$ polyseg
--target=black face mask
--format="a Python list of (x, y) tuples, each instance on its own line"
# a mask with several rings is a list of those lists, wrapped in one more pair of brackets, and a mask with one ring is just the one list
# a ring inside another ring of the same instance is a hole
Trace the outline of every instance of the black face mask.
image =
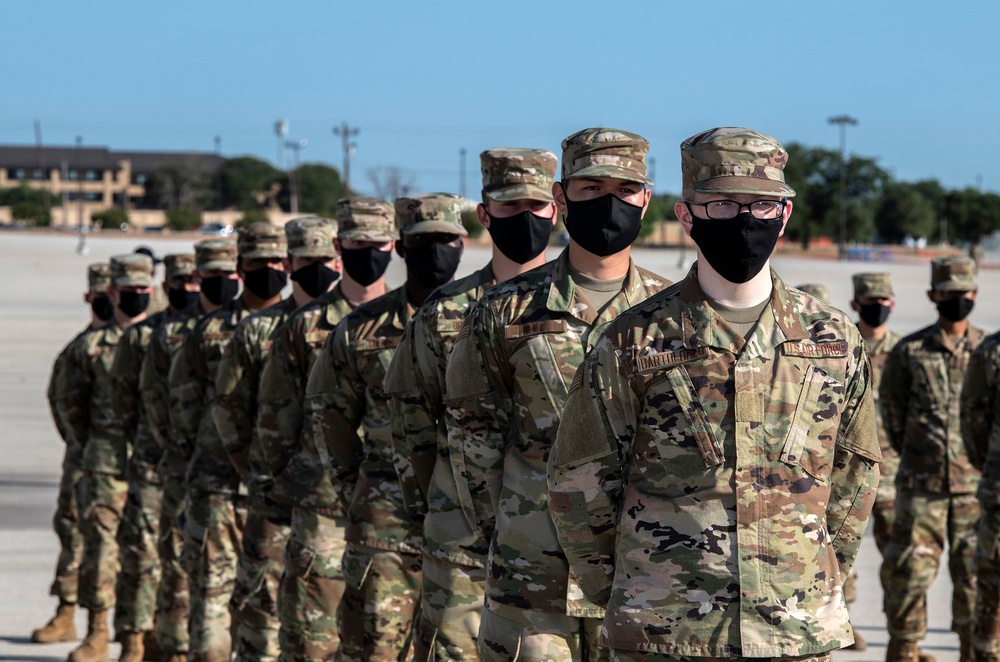
[(348, 249), (342, 249), (342, 257), (345, 271), (354, 281), (363, 286), (369, 286), (384, 275), (392, 256), (391, 251), (381, 251), (372, 247)]
[(184, 289), (168, 288), (168, 300), (172, 308), (177, 311), (183, 310), (195, 304), (198, 300), (199, 292), (195, 291), (188, 291)]
[(499, 218), (488, 213), (491, 222), (488, 230), (494, 243), (502, 254), (517, 264), (525, 264), (539, 255), (546, 249), (553, 226), (552, 219), (539, 216), (526, 210), (514, 216)]
[(451, 246), (447, 244), (434, 242), (422, 245), (405, 247), (405, 253), (404, 257), (407, 267), (409, 278), (426, 287), (436, 288), (450, 281), (457, 270), (462, 253), (462, 246)]
[(201, 291), (212, 304), (217, 305), (223, 305), (233, 300), (237, 295), (239, 288), (239, 280), (219, 276), (209, 277), (203, 278), (201, 284)]
[(866, 304), (859, 304), (859, 316), (869, 327), (878, 327), (884, 324), (887, 320), (890, 314), (890, 306), (878, 303), (870, 303)]
[(121, 312), (130, 318), (136, 317), (146, 311), (149, 304), (150, 296), (148, 293), (143, 293), (128, 291), (120, 291), (119, 296), (118, 307)]
[(246, 272), (244, 276), (244, 282), (249, 292), (258, 298), (266, 300), (278, 295), (288, 282), (288, 274), (284, 272), (268, 267), (264, 267), (256, 270)]
[(733, 219), (724, 220), (702, 219), (692, 216), (691, 236), (712, 268), (728, 281), (734, 283), (746, 283), (760, 272), (773, 251), (782, 228), (783, 217), (765, 220), (756, 218), (748, 211), (739, 214)]
[(956, 322), (964, 320), (972, 311), (974, 307), (974, 300), (960, 296), (938, 303), (937, 309), (941, 317), (952, 322)]
[(108, 296), (101, 295), (92, 299), (90, 303), (91, 308), (95, 316), (102, 321), (107, 321), (113, 316), (113, 306)]
[(329, 287), (340, 277), (340, 273), (330, 268), (322, 262), (314, 262), (293, 272), (290, 278), (301, 286), (308, 296), (315, 298), (328, 291)]
[(566, 197), (567, 215), (564, 222), (570, 237), (584, 249), (598, 256), (608, 256), (619, 252), (630, 246), (638, 236), (641, 228), (642, 207), (627, 203), (613, 194), (608, 194), (595, 199), (582, 201), (574, 201)]

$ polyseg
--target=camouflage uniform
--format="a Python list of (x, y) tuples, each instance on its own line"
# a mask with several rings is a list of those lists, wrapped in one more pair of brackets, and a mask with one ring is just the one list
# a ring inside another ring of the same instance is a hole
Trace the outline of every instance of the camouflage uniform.
[[(384, 377), (394, 351), (413, 312), (404, 286), (360, 306), (341, 321), (313, 365), (306, 391), (306, 405), (313, 427), (314, 443), (345, 503), (349, 503), (345, 535), (347, 546), (341, 563), (346, 586), (336, 614), (340, 639), (339, 660), (372, 660), (405, 659), (410, 647), (411, 627), (420, 597), (420, 522), (403, 503), (402, 494), (412, 489), (412, 470), (395, 466), (391, 442), (389, 400), (383, 389)], [(397, 230), (387, 222), (370, 240), (399, 239)], [(417, 220), (416, 213), (403, 214), (398, 200), (395, 208), (404, 228)], [(354, 239), (341, 226), (340, 239)]]
[[(259, 386), (265, 363), (270, 355), (279, 327), (298, 306), (293, 296), (243, 320), (237, 327), (218, 370), (214, 414), (215, 423), (226, 452), (249, 492), (248, 513), (237, 570), (236, 586), (231, 601), (231, 610), (238, 623), (236, 630), (238, 640), (234, 647), (240, 660), (276, 660), (279, 655), (278, 586), (283, 570), (283, 557), (290, 531), (290, 514), (286, 508), (272, 502), (267, 495), (268, 479), (260, 469), (260, 460), (253, 457), (256, 444)], [(300, 228), (314, 219), (295, 219), (285, 225), (285, 251), (294, 236), (301, 236)]]
[[(443, 397), (448, 354), (462, 322), (483, 293), (497, 283), (490, 263), (484, 268), (463, 279), (442, 286), (428, 297), (408, 326), (385, 379), (387, 393), (392, 396), (392, 434), (394, 453), (403, 456), (396, 463), (411, 464), (421, 493), (403, 496), (410, 505), (426, 503), (423, 531), (421, 608), (414, 630), (414, 656), (416, 660), (475, 659), (485, 587), (485, 573), (488, 545), (475, 522), (468, 498), (453, 472), (454, 453), (461, 455), (462, 448), (449, 449), (444, 414)], [(483, 196), (497, 201), (527, 199), (552, 201), (551, 186), (557, 162), (555, 155), (545, 150), (496, 148), (482, 152)]]
[(972, 634), (972, 642), (977, 662), (1000, 662), (1000, 331), (985, 338), (970, 359), (963, 387), (961, 413), (963, 437), (971, 464), (983, 473), (977, 494), (982, 510), (975, 563), (978, 583)]
[[(860, 335), (844, 314), (819, 300), (788, 287), (771, 271), (771, 296), (746, 338), (716, 312), (701, 288), (696, 263), (685, 280), (618, 317), (598, 340), (571, 385), (558, 436), (549, 458), (550, 511), (564, 549), (585, 596), (608, 609), (603, 628), (616, 659), (818, 657), (853, 640), (841, 586), (854, 561), (876, 492), (879, 459), (869, 367)], [(773, 138), (744, 129), (717, 129), (685, 141), (681, 147), (685, 198), (693, 191), (795, 195), (783, 182), (784, 150)]]
[[(548, 490), (544, 479), (546, 459), (560, 424), (568, 384), (598, 335), (617, 315), (670, 284), (668, 280), (630, 264), (622, 288), (601, 311), (595, 309), (571, 276), (567, 249), (556, 260), (488, 289), (465, 323), (448, 362), (446, 402), (450, 444), (463, 449), (454, 473), (469, 491), (475, 521), (490, 544), (485, 603), (479, 635), (479, 654), (485, 659), (597, 658), (608, 654), (595, 648), (603, 608), (584, 597), (567, 563), (548, 514)], [(639, 136), (610, 129), (589, 129), (563, 140), (563, 181), (573, 177), (606, 177), (646, 183), (645, 158), (649, 144)]]
[[(969, 639), (976, 591), (974, 565), (976, 537), (980, 508), (975, 495), (981, 473), (971, 465), (961, 437), (959, 409), (962, 385), (969, 358), (985, 334), (970, 324), (963, 338), (952, 338), (936, 323), (901, 339), (886, 362), (880, 389), (880, 400), (888, 439), (901, 456), (896, 478), (897, 507), (891, 542), (884, 555), (890, 565), (889, 588), (885, 594), (885, 608), (890, 636), (899, 642), (914, 642), (926, 637), (926, 593), (936, 575), (946, 539), (949, 550), (949, 568), (954, 587), (952, 598), (952, 628), (965, 643)], [(959, 291), (975, 289), (975, 265), (970, 258), (939, 258), (932, 263), (932, 289), (939, 291)]]
[[(187, 462), (185, 479), (186, 501), (183, 519), (185, 565), (188, 571), (190, 591), (189, 656), (191, 660), (229, 660), (232, 645), (229, 603), (236, 580), (236, 565), (241, 546), (246, 513), (245, 504), (246, 489), (226, 453), (212, 417), (211, 404), (215, 398), (215, 380), (221, 360), (239, 322), (252, 313), (242, 296), (199, 319), (172, 362), (169, 377), (171, 408), (170, 417), (176, 436), (171, 442), (177, 455)], [(255, 253), (259, 247), (270, 255), (285, 257), (284, 234), (266, 223), (255, 223), (240, 230), (237, 247), (240, 257)], [(235, 270), (235, 255), (230, 254), (198, 268)]]

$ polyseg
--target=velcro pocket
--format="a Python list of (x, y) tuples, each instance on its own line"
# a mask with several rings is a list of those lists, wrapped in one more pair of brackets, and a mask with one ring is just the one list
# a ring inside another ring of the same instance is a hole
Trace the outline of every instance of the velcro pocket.
[(346, 585), (354, 590), (360, 590), (368, 576), (373, 563), (372, 555), (356, 549), (352, 547), (348, 547), (345, 551), (342, 562), (342, 569), (344, 576)]
[(715, 434), (706, 412), (687, 370), (682, 364), (667, 371), (666, 378), (678, 403), (685, 414), (690, 431), (696, 441), (700, 453), (708, 468), (723, 462), (723, 452), (720, 444)]

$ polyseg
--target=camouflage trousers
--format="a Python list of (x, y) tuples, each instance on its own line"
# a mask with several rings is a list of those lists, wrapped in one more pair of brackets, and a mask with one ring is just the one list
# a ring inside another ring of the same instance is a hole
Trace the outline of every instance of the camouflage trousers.
[(83, 472), (79, 464), (79, 451), (68, 446), (65, 452), (55, 514), (53, 518), (53, 527), (60, 544), (60, 550), (56, 565), (55, 575), (49, 594), (59, 598), (61, 602), (76, 603), (78, 599), (79, 574), (84, 550), (84, 545), (80, 519), (80, 501), (85, 499), (84, 490)]
[(478, 645), (479, 658), (485, 662), (496, 662), (514, 660), (525, 662), (547, 662), (551, 660), (571, 660), (575, 662), (591, 662), (609, 660), (609, 650), (598, 640), (604, 619), (598, 618), (585, 618), (527, 610), (522, 611), (522, 622), (516, 622), (500, 616), (485, 607), (482, 611)]
[(84, 551), (80, 569), (79, 601), (81, 606), (89, 610), (105, 610), (115, 607), (115, 583), (120, 568), (119, 551), (116, 535), (127, 496), (127, 483), (123, 478), (106, 474), (87, 472), (84, 479), (86, 487), (86, 499), (82, 515), (81, 526), (84, 542)]
[(978, 534), (978, 544), (976, 556), (976, 570), (978, 582), (978, 589), (975, 608), (972, 640), (977, 662), (1000, 662), (1000, 503), (995, 502), (995, 498), (983, 501), (983, 511)]
[(891, 540), (892, 530), (896, 517), (896, 508), (895, 491), (891, 501), (881, 501), (877, 499), (873, 508), (872, 515), (874, 540), (883, 560), (879, 572), (880, 583), (883, 590), (883, 595), (889, 591), (892, 572), (892, 565), (888, 562), (887, 551)]
[(121, 569), (116, 586), (117, 601), (114, 621), (116, 632), (147, 632), (153, 629), (161, 567), (157, 547), (162, 504), (163, 487), (135, 476), (129, 483), (127, 500), (118, 533)]
[(337, 624), (341, 639), (339, 659), (346, 661), (364, 660), (379, 661), (408, 659), (413, 621), (420, 601), (421, 579), (421, 555), (369, 548), (348, 542), (342, 564), (346, 585), (344, 594), (337, 611)]
[(260, 499), (254, 499), (249, 503), (246, 523), (243, 533), (243, 545), (237, 568), (236, 586), (230, 603), (232, 612), (238, 621), (236, 647), (239, 660), (261, 662), (278, 660), (279, 651), (278, 589), (284, 569), (284, 553), (290, 533), (290, 512), (288, 508)]
[(421, 607), (414, 628), (413, 641), (414, 661), (474, 660), (477, 656), (477, 642), (484, 602), (486, 571), (484, 567), (469, 566), (446, 561), (425, 552), (423, 556)]
[(964, 638), (970, 635), (976, 592), (974, 561), (980, 512), (979, 502), (974, 494), (955, 495), (930, 493), (900, 487), (897, 496), (897, 517), (885, 561), (892, 568), (888, 575), (889, 585), (884, 597), (884, 606), (890, 635), (901, 640), (916, 641), (925, 638), (927, 625), (926, 594), (937, 573), (946, 542), (948, 547), (949, 569), (954, 588), (952, 596), (952, 630)]
[(643, 661), (654, 662), (737, 662), (741, 661), (754, 662), (829, 662), (832, 658), (831, 653), (825, 653), (803, 656), (771, 658), (728, 657), (724, 658), (679, 656), (645, 652), (646, 651), (627, 651), (614, 648), (611, 652), (611, 662), (639, 662)]
[(235, 587), (237, 561), (242, 545), (242, 533), (246, 517), (246, 509), (241, 497), (230, 494), (189, 492), (184, 514), (184, 556), (189, 575), (190, 598), (189, 637), (188, 657), (191, 662), (229, 662), (232, 649), (234, 624), (230, 611), (230, 600)]
[(184, 507), (184, 490), (179, 480), (164, 480), (163, 493), (157, 548), (161, 566), (161, 577), (157, 592), (155, 629), (157, 642), (164, 652), (170, 654), (182, 654), (188, 652), (188, 625), (190, 606), (189, 578), (183, 563), (184, 539), (180, 524)]
[(345, 520), (341, 518), (329, 518), (304, 508), (293, 508), (290, 537), (285, 553), (285, 569), (279, 589), (280, 645), (282, 662), (310, 662), (318, 660), (331, 660), (336, 657), (340, 643), (336, 614), (345, 589), (345, 584), (341, 564), (346, 546), (344, 535)]

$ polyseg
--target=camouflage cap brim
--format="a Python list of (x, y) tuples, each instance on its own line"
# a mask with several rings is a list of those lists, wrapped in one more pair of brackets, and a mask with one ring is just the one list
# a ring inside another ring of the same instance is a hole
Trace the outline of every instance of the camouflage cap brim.
[(531, 184), (519, 184), (482, 192), (484, 196), (496, 202), (503, 202), (517, 200), (541, 200), (547, 202), (552, 202), (553, 200), (551, 189)]
[(871, 287), (861, 292), (855, 291), (855, 298), (869, 297), (874, 298), (881, 298), (892, 299), (895, 297), (894, 292), (890, 289)]
[(934, 283), (932, 289), (939, 292), (961, 292), (978, 291), (978, 283), (946, 281)]
[(379, 229), (367, 229), (358, 227), (345, 230), (341, 230), (338, 235), (339, 240), (384, 242), (395, 241), (400, 238), (398, 232), (389, 232)]
[(594, 178), (610, 178), (643, 183), (648, 186), (652, 186), (654, 182), (643, 174), (635, 170), (616, 165), (608, 164), (598, 164), (585, 167), (576, 171), (569, 175), (565, 175), (563, 179)]
[(115, 287), (135, 287), (144, 288), (153, 286), (154, 283), (152, 278), (148, 276), (138, 275), (129, 275), (127, 276), (118, 277), (114, 279)]
[(235, 260), (210, 260), (196, 266), (199, 271), (211, 271), (216, 270), (228, 272), (235, 272), (237, 269), (237, 264)]
[(772, 194), (790, 198), (796, 195), (794, 189), (781, 182), (769, 179), (746, 176), (724, 176), (698, 182), (693, 185), (694, 192), (709, 194), (725, 193), (730, 194), (744, 194), (751, 195)]
[(409, 235), (415, 234), (438, 233), (457, 234), (460, 236), (464, 236), (468, 235), (468, 231), (450, 222), (442, 221), (423, 221), (404, 228), (402, 233)]
[(274, 258), (285, 258), (288, 254), (287, 250), (282, 250), (270, 247), (262, 247), (240, 254), (240, 258), (247, 259)]
[(97, 294), (106, 294), (108, 290), (109, 284), (108, 282), (104, 282), (96, 285), (91, 285), (88, 290), (90, 293)]

